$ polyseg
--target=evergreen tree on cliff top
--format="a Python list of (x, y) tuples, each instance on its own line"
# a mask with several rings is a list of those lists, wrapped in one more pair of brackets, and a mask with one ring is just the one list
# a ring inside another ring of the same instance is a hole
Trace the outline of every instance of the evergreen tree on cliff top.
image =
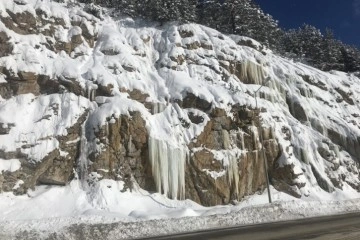
[(199, 5), (199, 13), (200, 23), (216, 29), (222, 32), (232, 34), (247, 36), (259, 41), (268, 46), (273, 46), (277, 41), (280, 31), (278, 24), (271, 16), (266, 14), (256, 5), (250, 0), (212, 0), (210, 1), (206, 1)]
[(163, 23), (167, 21), (192, 22), (196, 21), (196, 6), (197, 0), (144, 0), (139, 3), (139, 15)]
[(284, 31), (279, 28), (277, 22), (269, 15), (264, 13), (259, 6), (255, 4), (253, 0), (146, 0), (78, 0), (87, 3), (93, 3), (117, 9), (121, 13), (126, 14), (132, 17), (141, 17), (163, 23), (170, 21), (177, 21), (181, 23), (188, 22), (196, 22), (215, 29), (227, 34), (233, 34), (245, 36), (252, 38), (256, 40), (287, 57), (294, 58), (301, 61), (323, 70), (338, 70), (348, 72), (360, 71), (360, 51), (355, 47), (346, 45), (340, 41), (335, 39), (332, 31), (327, 31), (323, 36), (320, 30), (310, 25), (304, 24), (301, 28)]

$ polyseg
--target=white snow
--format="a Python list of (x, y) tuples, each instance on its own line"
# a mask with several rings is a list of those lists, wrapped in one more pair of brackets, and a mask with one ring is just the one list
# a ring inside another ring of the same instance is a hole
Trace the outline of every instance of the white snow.
[(102, 180), (93, 187), (91, 191), (84, 191), (81, 182), (74, 180), (67, 187), (41, 186), (23, 196), (15, 196), (11, 193), (0, 193), (0, 232), (6, 236), (11, 236), (24, 231), (35, 231), (45, 238), (49, 233), (66, 234), (67, 227), (76, 224), (97, 224), (118, 223), (120, 232), (109, 232), (108, 239), (123, 239), (198, 230), (267, 222), (280, 221), (310, 217), (346, 213), (360, 211), (360, 194), (346, 186), (351, 194), (347, 195), (338, 190), (331, 194), (315, 189), (316, 197), (304, 199), (297, 199), (271, 188), (274, 204), (268, 204), (266, 192), (247, 197), (236, 205), (209, 207), (203, 207), (191, 201), (169, 200), (159, 193), (152, 194), (140, 189), (122, 192), (124, 184), (110, 180)]
[(4, 171), (14, 172), (20, 169), (21, 168), (21, 164), (19, 160), (17, 159), (13, 159), (5, 160), (0, 158), (0, 174)]
[(29, 160), (36, 162), (41, 160), (52, 151), (57, 148), (59, 144), (56, 136), (62, 136), (67, 134), (67, 129), (74, 125), (82, 114), (92, 106), (87, 99), (70, 93), (60, 95), (59, 94), (36, 96), (29, 94), (25, 94), (14, 97), (6, 101), (0, 103), (0, 122), (7, 124), (14, 124), (9, 133), (5, 135), (0, 135), (0, 149), (7, 152), (14, 152), (18, 149), (21, 149), (21, 152), (27, 155)]
[(22, 180), (18, 180), (13, 188), (13, 190), (15, 190), (19, 188), (23, 183), (24, 185), (24, 181)]
[(5, 77), (1, 72), (0, 75), (0, 83), (6, 83), (7, 81), (6, 82)]

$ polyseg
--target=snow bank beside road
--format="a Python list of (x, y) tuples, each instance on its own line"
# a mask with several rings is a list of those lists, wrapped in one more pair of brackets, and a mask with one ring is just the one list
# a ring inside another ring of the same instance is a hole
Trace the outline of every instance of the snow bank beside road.
[[(80, 182), (74, 181), (67, 187), (38, 187), (34, 192), (29, 192), (28, 196), (15, 196), (9, 193), (0, 194), (0, 239), (45, 239), (51, 235), (55, 239), (77, 239), (81, 236), (87, 237), (86, 232), (92, 232), (88, 239), (124, 239), (183, 232), (259, 223), (290, 220), (311, 217), (340, 214), (360, 211), (360, 195), (347, 186), (347, 195), (342, 190), (329, 194), (322, 191), (314, 192), (311, 198), (296, 199), (286, 194), (279, 192), (272, 188), (274, 204), (268, 204), (266, 192), (260, 195), (255, 195), (248, 197), (236, 205), (219, 206), (207, 208), (188, 200), (184, 201), (171, 200), (158, 193), (152, 194), (142, 190), (131, 192), (121, 192), (123, 184), (109, 180), (102, 180), (89, 193), (82, 190)], [(353, 200), (343, 200), (351, 198)]]

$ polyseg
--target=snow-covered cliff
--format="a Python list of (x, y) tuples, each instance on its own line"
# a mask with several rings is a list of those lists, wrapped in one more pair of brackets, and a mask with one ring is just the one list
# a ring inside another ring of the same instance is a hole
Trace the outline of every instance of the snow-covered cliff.
[(190, 199), (204, 205), (226, 204), (263, 190), (265, 186), (264, 157), (269, 167), (270, 184), (277, 190), (299, 198), (315, 197), (324, 192), (334, 193), (334, 197), (360, 191), (359, 167), (360, 113), (359, 104), (360, 80), (353, 75), (340, 72), (324, 72), (278, 56), (251, 39), (237, 36), (227, 36), (201, 25), (169, 23), (161, 26), (123, 17), (110, 17), (106, 9), (85, 7), (71, 2), (59, 3), (52, 1), (23, 0), (19, 1), (1, 1), (0, 9), (0, 191), (23, 194), (37, 185), (65, 185), (78, 178), (93, 201), (99, 198), (96, 189), (104, 178), (120, 182), (123, 191), (141, 188), (151, 192), (160, 192), (173, 199)]

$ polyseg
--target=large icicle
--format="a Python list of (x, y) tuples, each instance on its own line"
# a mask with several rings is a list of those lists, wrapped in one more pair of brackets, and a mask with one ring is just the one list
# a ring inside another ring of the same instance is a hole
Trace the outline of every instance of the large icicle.
[(239, 174), (237, 156), (232, 154), (229, 154), (228, 157), (228, 164), (226, 167), (228, 179), (228, 184), (232, 186), (234, 186), (236, 195), (239, 196)]
[(152, 167), (152, 172), (157, 189), (158, 192), (166, 194), (169, 197), (173, 199), (185, 199), (185, 170), (186, 160), (188, 156), (188, 151), (186, 147), (180, 148), (175, 148), (169, 145), (167, 142), (149, 137), (149, 156)]
[(87, 84), (86, 89), (87, 94), (87, 98), (91, 101), (94, 101), (96, 96), (96, 91), (98, 88), (98, 86), (94, 84)]
[(251, 126), (251, 131), (253, 135), (254, 149), (257, 150), (261, 148), (261, 144), (260, 142), (258, 128), (254, 125)]
[(227, 130), (222, 130), (223, 135), (223, 139), (224, 149), (230, 149), (231, 145), (231, 141), (229, 133)]
[(156, 114), (160, 113), (164, 111), (166, 107), (166, 105), (161, 103), (153, 103), (152, 108), (152, 114)]
[(88, 144), (86, 136), (86, 123), (85, 121), (82, 125), (81, 132), (80, 147), (80, 151), (78, 161), (78, 167), (79, 177), (83, 188), (87, 188), (88, 186), (87, 182), (88, 172), (88, 157), (87, 159), (88, 153)]
[(245, 142), (244, 133), (242, 130), (240, 133), (241, 148), (241, 150), (245, 151)]
[(238, 65), (238, 76), (240, 79), (242, 81), (249, 84), (255, 84), (262, 85), (264, 79), (266, 74), (262, 65), (255, 63), (251, 61), (246, 61)]
[(238, 157), (236, 153), (232, 147), (236, 141), (237, 137), (237, 135), (235, 131), (230, 132), (230, 133), (226, 130), (222, 131), (223, 135), (223, 139), (224, 147), (227, 151), (227, 162), (224, 164), (226, 169), (227, 175), (228, 184), (234, 187), (235, 188), (235, 192), (238, 197), (239, 194), (239, 178), (238, 161)]

